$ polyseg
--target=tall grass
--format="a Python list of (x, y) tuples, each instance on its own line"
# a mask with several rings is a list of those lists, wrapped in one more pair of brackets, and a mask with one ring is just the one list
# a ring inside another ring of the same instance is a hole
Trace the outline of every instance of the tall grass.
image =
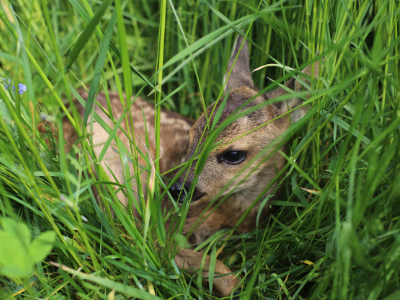
[[(196, 276), (183, 273), (173, 263), (173, 232), (165, 232), (163, 214), (158, 204), (163, 196), (163, 182), (158, 172), (149, 175), (150, 187), (148, 206), (142, 196), (138, 208), (144, 224), (134, 218), (132, 209), (125, 210), (116, 199), (114, 187), (93, 152), (93, 142), (84, 124), (100, 123), (117, 143), (122, 166), (126, 171), (132, 161), (138, 174), (138, 149), (132, 144), (129, 149), (119, 142), (115, 132), (90, 111), (97, 90), (111, 90), (143, 97), (166, 108), (195, 119), (221, 95), (222, 83), (235, 36), (244, 28), (250, 44), (251, 69), (269, 65), (252, 74), (255, 84), (265, 91), (275, 88), (311, 62), (324, 57), (324, 70), (320, 79), (311, 85), (312, 96), (307, 102), (311, 111), (286, 134), (287, 164), (276, 178), (280, 188), (275, 193), (278, 199), (270, 204), (277, 209), (264, 228), (239, 235), (233, 230), (218, 233), (195, 249), (214, 254), (242, 278), (241, 298), (249, 299), (400, 299), (400, 189), (399, 166), (400, 161), (399, 58), (399, 2), (394, 0), (358, 1), (166, 1), (116, 1), (60, 0), (54, 1), (0, 0), (0, 75), (4, 82), (0, 87), (0, 262), (0, 295), (5, 298), (82, 299), (157, 299), (212, 298), (207, 287), (202, 286)], [(81, 86), (91, 87), (83, 124), (75, 109), (65, 108)], [(81, 137), (70, 153), (65, 153), (61, 118), (67, 116)], [(137, 196), (128, 182), (119, 184), (125, 189), (132, 208)], [(92, 185), (98, 186), (102, 205), (98, 204), (91, 189)], [(11, 90), (20, 83), (27, 85), (23, 95)], [(43, 122), (48, 136), (41, 135), (36, 128)], [(158, 170), (155, 156), (155, 167), (149, 159), (147, 169)], [(130, 125), (127, 134), (134, 142), (135, 136)], [(181, 207), (175, 215), (185, 216), (185, 209)], [(127, 109), (125, 116), (129, 125), (131, 117)], [(174, 239), (179, 245), (182, 241), (179, 235)], [(113, 120), (110, 104), (106, 109)]]

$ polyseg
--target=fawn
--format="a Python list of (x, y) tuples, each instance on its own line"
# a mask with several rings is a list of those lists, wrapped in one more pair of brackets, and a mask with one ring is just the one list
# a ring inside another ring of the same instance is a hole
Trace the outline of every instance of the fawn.
[[(210, 207), (189, 239), (190, 243), (200, 243), (222, 228), (233, 228), (237, 222), (247, 209), (272, 181), (285, 164), (285, 159), (277, 152), (272, 153), (268, 159), (264, 159), (272, 150), (266, 152), (243, 170), (244, 165), (285, 132), (291, 124), (303, 117), (308, 109), (303, 105), (289, 114), (282, 115), (302, 104), (302, 100), (295, 96), (286, 101), (267, 105), (241, 117), (225, 128), (217, 137), (216, 142), (223, 141), (222, 145), (212, 150), (208, 155), (204, 168), (198, 178), (193, 191), (183, 233), (188, 233), (198, 218), (216, 196), (221, 198), (227, 196), (224, 202), (212, 212), (218, 201)], [(287, 81), (284, 88), (280, 87), (272, 91), (260, 94), (242, 108), (244, 103), (259, 93), (252, 80), (249, 63), (249, 50), (247, 42), (239, 35), (235, 42), (224, 81), (232, 68), (231, 73), (225, 86), (225, 92), (230, 92), (216, 127), (240, 108), (239, 112), (274, 98), (288, 93), (288, 89), (296, 92), (302, 90), (302, 83), (294, 78)], [(163, 110), (161, 117), (161, 151), (160, 170), (164, 172), (183, 162), (189, 161), (195, 153), (197, 146), (203, 143), (208, 132), (201, 136), (207, 125), (207, 120), (204, 114), (194, 123), (190, 120), (176, 114)], [(137, 98), (131, 108), (136, 136), (145, 136), (144, 121), (142, 115), (142, 107), (146, 120), (150, 143), (150, 152), (154, 158), (154, 108), (144, 100)], [(214, 288), (217, 293), (227, 297), (238, 286), (239, 281), (225, 265), (217, 260), (215, 272), (219, 274), (228, 274), (223, 277), (214, 278)], [(181, 203), (183, 197), (189, 190), (195, 178), (195, 161), (178, 179), (169, 190), (173, 197)], [(192, 250), (180, 249), (175, 259), (177, 266), (187, 270), (197, 270), (201, 268), (203, 254)], [(121, 164), (115, 152), (111, 149), (106, 152), (106, 163), (122, 184), (123, 176)], [(253, 230), (256, 226), (256, 216), (260, 208), (260, 204), (256, 204), (237, 229), (242, 232)], [(103, 144), (109, 136), (99, 124), (94, 124), (93, 131), (94, 144), (101, 144), (95, 148), (96, 154), (100, 153)], [(114, 117), (118, 119), (123, 110), (117, 93), (110, 93)], [(76, 140), (77, 136), (71, 125), (65, 120), (64, 125), (65, 139), (70, 145)], [(214, 104), (207, 108), (208, 123), (212, 124), (217, 111), (222, 102), (220, 100), (212, 115)], [(308, 78), (302, 78), (303, 82), (309, 83), (308, 79), (312, 72), (312, 67), (310, 66), (302, 71)], [(112, 122), (97, 106), (95, 111), (111, 126)], [(203, 277), (208, 277), (209, 256), (202, 268)], [(318, 77), (320, 68), (318, 61), (314, 65), (314, 77)], [(265, 219), (269, 213), (269, 206), (265, 205), (261, 216)], [(105, 95), (101, 93), (97, 96), (98, 102), (105, 105)], [(129, 147), (129, 140), (122, 134), (118, 134), (122, 141)], [(119, 193), (118, 198), (121, 202), (126, 203), (123, 193)], [(276, 185), (272, 185), (265, 195), (271, 193)], [(81, 95), (85, 100), (88, 94), (82, 91)], [(79, 111), (82, 116), (84, 109), (80, 107)], [(228, 182), (230, 187), (223, 191)], [(257, 129), (248, 134), (243, 135), (253, 129)], [(143, 147), (138, 140), (138, 147)], [(126, 129), (124, 121), (121, 126)]]

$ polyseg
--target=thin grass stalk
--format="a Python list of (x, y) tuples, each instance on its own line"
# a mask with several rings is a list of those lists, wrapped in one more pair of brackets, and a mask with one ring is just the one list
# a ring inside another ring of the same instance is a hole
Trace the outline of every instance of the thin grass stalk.
[[(160, 6), (160, 25), (159, 34), (158, 57), (158, 62), (157, 67), (158, 71), (156, 96), (156, 103), (161, 102), (161, 97), (163, 73), (164, 57), (165, 32), (166, 16), (166, 0), (162, 0)], [(156, 142), (156, 158), (160, 157), (160, 128), (161, 108), (162, 107), (158, 106), (155, 112), (155, 118), (156, 138), (155, 136)], [(155, 166), (156, 168), (156, 172), (161, 173), (158, 159)], [(157, 183), (157, 191), (159, 186)]]
[[(125, 104), (124, 108), (127, 108), (127, 103), (131, 100), (132, 94), (131, 75), (129, 65), (129, 61), (126, 43), (126, 35), (125, 26), (123, 22), (123, 19), (120, 0), (116, 0), (115, 5), (117, 16), (117, 26), (119, 33), (119, 42), (121, 47), (122, 65), (124, 78), (125, 98)], [(132, 192), (131, 185), (129, 181), (130, 176), (129, 167), (124, 166), (124, 174), (126, 186), (129, 195), (128, 200), (129, 205), (128, 210), (131, 214), (133, 218), (133, 208), (134, 206), (133, 201), (135, 201)], [(135, 139), (133, 132), (132, 123), (132, 116), (129, 110), (129, 117), (130, 118), (126, 117), (126, 123), (128, 127), (128, 137), (134, 141)], [(133, 150), (134, 146), (130, 145), (131, 152), (133, 157), (136, 157), (136, 152)], [(139, 184), (140, 182), (139, 176), (137, 176), (137, 182), (138, 190), (140, 190)]]

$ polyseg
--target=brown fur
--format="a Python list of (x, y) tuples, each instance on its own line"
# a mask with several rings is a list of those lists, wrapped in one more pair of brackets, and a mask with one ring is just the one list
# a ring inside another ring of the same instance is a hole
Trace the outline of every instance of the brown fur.
[[(196, 192), (203, 195), (199, 200), (192, 201), (185, 224), (185, 229), (187, 233), (204, 209), (227, 184), (243, 167), (244, 163), (237, 165), (231, 165), (220, 160), (221, 155), (228, 150), (236, 150), (247, 151), (246, 162), (255, 156), (285, 130), (288, 126), (277, 126), (283, 123), (273, 122), (231, 143), (225, 144), (274, 118), (269, 109), (265, 108), (239, 119), (227, 127), (217, 138), (217, 142), (223, 140), (225, 145), (209, 154), (203, 172), (199, 175), (196, 187)], [(262, 159), (258, 160), (249, 167), (223, 192), (221, 196), (227, 195), (249, 172), (253, 172), (223, 203), (208, 219), (203, 222), (195, 232), (191, 240), (198, 244), (217, 231), (223, 228), (233, 228), (236, 223), (253, 201), (276, 176), (275, 169), (280, 170), (284, 164), (284, 159), (276, 153), (256, 170), (252, 170)], [(246, 86), (241, 86), (231, 91), (219, 123), (220, 124), (245, 102), (259, 92), (254, 88), (250, 88)], [(188, 161), (193, 155), (205, 126), (206, 122), (203, 114), (190, 131), (190, 143), (187, 158)], [(256, 227), (256, 216), (260, 205), (256, 205), (251, 211), (238, 229), (242, 232), (250, 231)], [(264, 96), (260, 96), (250, 103), (247, 108), (265, 101)], [(192, 182), (194, 178), (194, 170), (195, 162), (187, 175), (187, 181)], [(178, 181), (183, 182), (186, 175), (185, 172)], [(268, 214), (267, 210), (264, 215)], [(274, 186), (269, 190), (273, 190)]]
[[(188, 233), (203, 212), (228, 183), (233, 180), (232, 184), (221, 194), (220, 198), (230, 194), (227, 198), (212, 214), (208, 213), (218, 204), (219, 198), (204, 216), (203, 220), (190, 238), (191, 243), (200, 243), (222, 228), (233, 228), (243, 214), (252, 203), (272, 181), (285, 164), (284, 158), (276, 151), (266, 161), (264, 156), (270, 154), (271, 150), (248, 167), (238, 178), (234, 179), (235, 175), (256, 155), (285, 132), (292, 123), (301, 118), (307, 111), (307, 107), (301, 107), (289, 115), (284, 116), (273, 122), (271, 120), (296, 107), (303, 102), (294, 96), (290, 101), (266, 106), (238, 119), (222, 131), (216, 141), (223, 141), (220, 146), (209, 153), (203, 172), (199, 175), (184, 227), (184, 233)], [(206, 116), (202, 115), (188, 132), (192, 122), (171, 112), (163, 111), (161, 117), (161, 173), (178, 164), (189, 161), (194, 154), (198, 145), (204, 143), (205, 137), (201, 138), (207, 123)], [(217, 124), (217, 127), (247, 101), (259, 92), (251, 78), (249, 63), (249, 49), (246, 41), (239, 53), (243, 39), (240, 35), (236, 41), (225, 79), (233, 68), (225, 87), (225, 91), (229, 91), (229, 96), (221, 117)], [(149, 103), (138, 98), (131, 107), (134, 131), (144, 139), (145, 134), (141, 108), (143, 107), (149, 134), (151, 156), (155, 158), (155, 146), (154, 109)], [(175, 260), (179, 268), (190, 270), (198, 270), (201, 266), (203, 254), (181, 248)], [(215, 291), (227, 297), (240, 281), (232, 275), (214, 279)], [(113, 171), (119, 181), (123, 184), (123, 176), (119, 159), (111, 147), (107, 152), (104, 161)], [(250, 212), (238, 228), (239, 232), (246, 232), (255, 228), (257, 214), (260, 208), (259, 202)], [(243, 163), (235, 165), (227, 163), (221, 158), (225, 152), (234, 150), (247, 151), (247, 156)], [(260, 95), (240, 110), (254, 106), (287, 93), (282, 87), (273, 91)], [(102, 146), (109, 136), (97, 123), (93, 128), (95, 152), (100, 153)], [(110, 93), (114, 118), (118, 119), (123, 111), (118, 95)], [(77, 137), (71, 125), (66, 121), (64, 127), (67, 142), (71, 144)], [(296, 79), (290, 79), (285, 86), (297, 92), (303, 88)], [(232, 272), (218, 260), (215, 272), (219, 274), (228, 274)], [(187, 172), (186, 185), (194, 180), (195, 160)], [(113, 128), (112, 121), (96, 106), (96, 112)], [(261, 214), (261, 221), (265, 220), (270, 212), (267, 204)], [(105, 96), (101, 92), (96, 99), (106, 108)], [(211, 115), (213, 105), (206, 110), (210, 125), (215, 115)], [(122, 132), (117, 134), (129, 149), (129, 141)], [(209, 256), (203, 268), (203, 276), (208, 277)], [(263, 124), (266, 125), (234, 141), (238, 137)], [(314, 67), (314, 77), (318, 77), (319, 65), (317, 62)], [(176, 181), (183, 186), (186, 172)], [(311, 66), (302, 71), (311, 76)], [(274, 183), (265, 195), (269, 194), (276, 188)], [(120, 202), (127, 203), (122, 195), (118, 195)], [(81, 95), (85, 100), (88, 94), (81, 91)], [(232, 189), (242, 180), (244, 181), (234, 190)], [(83, 107), (78, 110), (83, 116)], [(126, 131), (126, 124), (122, 122), (122, 126)], [(144, 150), (142, 145), (137, 141), (139, 147)], [(186, 152), (185, 157), (179, 155)]]
[[(225, 274), (229, 274), (225, 276), (213, 279), (214, 289), (219, 295), (228, 296), (231, 292), (237, 286), (239, 282), (238, 278), (235, 278), (234, 274), (230, 274), (231, 270), (227, 267), (221, 262), (217, 260), (215, 268), (215, 277)], [(194, 272), (200, 269), (201, 263), (203, 259), (203, 254), (195, 251), (184, 249), (180, 249), (177, 255), (174, 260), (179, 268)], [(207, 256), (202, 270), (203, 270), (202, 274), (203, 278), (209, 277), (208, 271), (211, 257)]]
[[(229, 194), (227, 198), (209, 217), (200, 224), (193, 234), (190, 240), (194, 243), (200, 243), (222, 228), (233, 228), (243, 214), (253, 202), (273, 180), (285, 164), (285, 160), (277, 151), (268, 159), (263, 161), (272, 149), (244, 170), (244, 172), (235, 179), (236, 174), (254, 157), (289, 128), (290, 124), (303, 117), (307, 110), (306, 106), (302, 107), (291, 113), (281, 117), (275, 121), (271, 121), (286, 112), (302, 104), (302, 100), (294, 97), (288, 101), (266, 106), (238, 119), (222, 131), (215, 142), (223, 141), (222, 146), (210, 152), (203, 170), (198, 179), (183, 231), (188, 232), (209, 204), (232, 179), (233, 181), (225, 191), (221, 194), (220, 199)], [(222, 114), (216, 126), (218, 126), (236, 111), (259, 91), (254, 85), (250, 75), (248, 46), (245, 42), (228, 79), (225, 90), (230, 92)], [(207, 123), (204, 113), (190, 130), (190, 142), (186, 162), (193, 156), (198, 145), (203, 143), (207, 135), (207, 129), (202, 139), (200, 139)], [(256, 219), (261, 203), (257, 203), (237, 229), (241, 232), (247, 232), (256, 228)], [(272, 91), (259, 96), (242, 108), (239, 112), (287, 93), (283, 88), (280, 87)], [(221, 158), (225, 152), (234, 150), (247, 151), (245, 162), (235, 165), (224, 162)], [(179, 185), (183, 185), (186, 177), (186, 185), (190, 186), (194, 179), (195, 161), (188, 172), (183, 173), (178, 180)], [(234, 47), (225, 78), (226, 80), (244, 38), (239, 36)], [(287, 87), (297, 92), (303, 88), (296, 79), (292, 79), (285, 83)], [(269, 206), (265, 205), (261, 217), (262, 222), (269, 213)], [(319, 64), (315, 62), (314, 76), (318, 77)], [(211, 105), (207, 110), (207, 116), (211, 115), (215, 105)], [(276, 188), (276, 183), (269, 188), (265, 195), (269, 194)], [(242, 137), (242, 135), (266, 123), (266, 125)], [(307, 67), (303, 72), (311, 76), (311, 67)], [(209, 120), (209, 124), (213, 123), (214, 114)], [(234, 187), (243, 180), (244, 181), (233, 191)], [(217, 199), (213, 207), (219, 203)], [(215, 110), (216, 111), (221, 103), (222, 99)], [(304, 77), (304, 82), (309, 83)]]

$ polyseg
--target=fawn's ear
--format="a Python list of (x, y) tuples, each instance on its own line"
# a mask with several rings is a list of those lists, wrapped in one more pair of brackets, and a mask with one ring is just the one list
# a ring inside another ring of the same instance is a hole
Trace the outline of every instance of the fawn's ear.
[[(320, 70), (323, 65), (318, 61), (310, 65), (305, 68), (297, 77), (298, 78), (293, 78), (286, 82), (286, 87), (291, 89), (295, 92), (300, 92), (308, 89), (303, 86), (302, 82), (308, 84), (306, 85), (311, 86), (310, 79), (314, 67), (313, 78), (318, 78)], [(280, 115), (299, 106), (305, 101), (297, 97), (292, 98), (282, 102), (276, 103), (276, 104), (280, 111)], [(301, 119), (307, 112), (307, 106), (304, 106), (297, 109), (291, 113), (291, 123), (294, 123)], [(303, 76), (304, 73), (308, 76)], [(311, 97), (309, 95), (307, 98)]]
[[(225, 92), (232, 89), (242, 86), (254, 86), (251, 76), (249, 61), (249, 49), (248, 44), (241, 35), (238, 35), (234, 44), (233, 50), (228, 64), (227, 71), (224, 77), (224, 82), (228, 79), (224, 89)], [(232, 71), (229, 77), (228, 76), (233, 64), (234, 64)], [(237, 54), (238, 56), (236, 60)]]

